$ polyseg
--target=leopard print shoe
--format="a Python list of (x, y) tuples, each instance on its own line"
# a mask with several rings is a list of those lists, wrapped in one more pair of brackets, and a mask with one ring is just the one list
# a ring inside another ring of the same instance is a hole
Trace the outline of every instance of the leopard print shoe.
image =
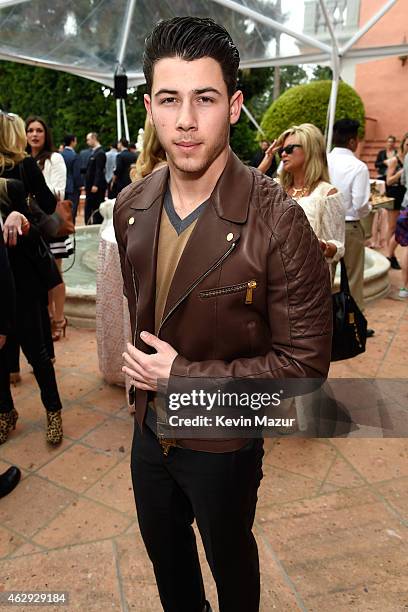
[(61, 410), (50, 412), (47, 411), (47, 425), (46, 438), (48, 443), (54, 445), (60, 444), (62, 440), (63, 436), (62, 419), (61, 414)]
[(6, 413), (0, 413), (0, 444), (6, 443), (10, 431), (15, 429), (17, 420), (18, 419), (18, 415), (17, 411), (13, 408), (10, 412)]

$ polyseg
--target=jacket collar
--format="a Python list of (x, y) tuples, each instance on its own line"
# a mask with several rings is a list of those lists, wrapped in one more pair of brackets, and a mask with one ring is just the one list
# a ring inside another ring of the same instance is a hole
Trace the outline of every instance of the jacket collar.
[[(253, 176), (251, 170), (241, 162), (235, 154), (230, 150), (227, 163), (210, 197), (211, 202), (219, 218), (228, 221), (241, 224), (246, 222), (253, 183)], [(169, 176), (169, 168), (165, 167), (151, 174), (147, 179), (136, 186), (132, 192), (129, 204), (130, 208), (137, 210), (147, 210), (160, 198), (162, 199), (167, 188)]]

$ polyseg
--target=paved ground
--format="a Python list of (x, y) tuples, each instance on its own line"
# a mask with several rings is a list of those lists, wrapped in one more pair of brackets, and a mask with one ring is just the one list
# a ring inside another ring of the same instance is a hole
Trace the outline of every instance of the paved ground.
[[(136, 521), (128, 466), (133, 422), (127, 412), (123, 390), (105, 385), (98, 374), (94, 332), (68, 328), (68, 338), (56, 344), (58, 382), (64, 402), (64, 443), (57, 449), (48, 449), (44, 437), (44, 415), (32, 374), (25, 368), (22, 383), (13, 390), (20, 419), (8, 442), (0, 447), (0, 472), (15, 462), (22, 468), (24, 479), (13, 493), (0, 501), (0, 590), (70, 591), (69, 610), (161, 612), (151, 566), (144, 551)], [(408, 610), (407, 526), (408, 522), (408, 443), (406, 439), (358, 439), (308, 440), (281, 438), (267, 443), (255, 529), (260, 551), (262, 574), (262, 612), (304, 610), (312, 612), (373, 611), (389, 612)], [(332, 366), (332, 377), (408, 377), (407, 344), (408, 302), (392, 298), (400, 278), (392, 272), (394, 287), (391, 296), (368, 307), (369, 323), (377, 331), (364, 356)], [(216, 599), (214, 586), (203, 556), (208, 595), (214, 606)]]

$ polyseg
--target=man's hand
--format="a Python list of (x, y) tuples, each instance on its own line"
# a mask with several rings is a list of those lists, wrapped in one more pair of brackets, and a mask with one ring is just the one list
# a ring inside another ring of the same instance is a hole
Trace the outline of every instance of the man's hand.
[(122, 354), (127, 365), (122, 367), (122, 371), (130, 376), (136, 388), (148, 391), (157, 391), (157, 381), (161, 379), (168, 379), (170, 375), (171, 367), (175, 358), (178, 354), (172, 346), (156, 337), (156, 336), (147, 332), (143, 332), (139, 335), (145, 343), (153, 348), (158, 352), (150, 355), (139, 350), (129, 343), (127, 345), (127, 352)]
[(94, 185), (91, 188), (91, 193), (97, 193), (98, 191), (98, 187)]
[(7, 337), (4, 335), (0, 335), (0, 351), (3, 348), (6, 342)]

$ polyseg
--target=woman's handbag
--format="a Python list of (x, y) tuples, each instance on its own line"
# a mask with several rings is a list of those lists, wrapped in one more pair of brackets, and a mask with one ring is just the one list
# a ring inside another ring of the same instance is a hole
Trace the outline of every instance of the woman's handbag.
[(395, 235), (395, 239), (397, 243), (404, 247), (408, 246), (408, 209), (403, 209), (400, 213), (397, 219), (396, 226)]
[[(72, 202), (69, 200), (58, 200), (56, 206), (54, 213), (48, 214), (42, 209), (33, 195), (29, 194), (27, 197), (27, 204), (33, 216), (33, 219), (43, 237), (50, 242), (60, 237), (69, 235), (75, 233), (75, 225), (72, 216)], [(22, 164), (20, 164), (20, 172), (21, 178), (24, 184), (24, 169)]]
[(367, 325), (367, 321), (354, 300), (350, 293), (349, 285), (345, 263), (343, 259), (340, 260), (341, 270), (341, 274), (340, 291), (332, 295), (333, 315), (333, 327), (332, 350), (331, 361), (336, 361), (345, 359), (349, 359), (361, 353), (365, 352)]

